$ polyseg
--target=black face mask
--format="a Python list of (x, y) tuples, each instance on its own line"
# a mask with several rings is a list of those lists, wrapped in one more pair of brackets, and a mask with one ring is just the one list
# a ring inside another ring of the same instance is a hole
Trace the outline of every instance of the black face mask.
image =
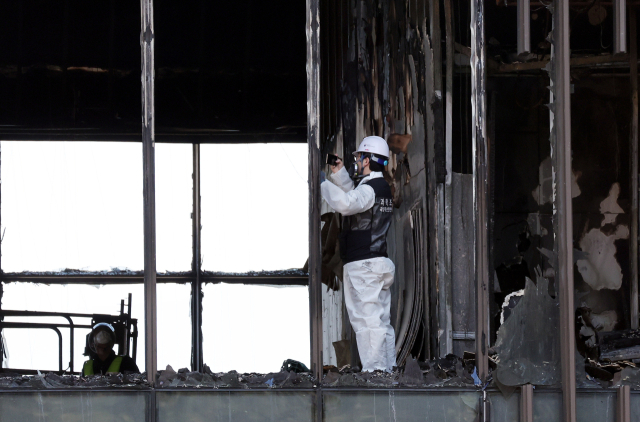
[(364, 177), (364, 175), (358, 173), (358, 169), (357, 162), (355, 162), (350, 165), (349, 164), (348, 171), (349, 177), (353, 180), (355, 185), (357, 186)]

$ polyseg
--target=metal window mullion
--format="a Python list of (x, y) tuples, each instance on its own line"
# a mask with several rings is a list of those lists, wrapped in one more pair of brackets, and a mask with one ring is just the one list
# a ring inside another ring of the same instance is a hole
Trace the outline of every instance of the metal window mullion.
[(485, 86), (486, 80), (484, 18), (484, 5), (482, 0), (471, 0), (471, 73), (472, 135), (474, 187), (473, 192), (474, 199), (475, 247), (476, 308), (476, 365), (479, 378), (484, 382), (488, 379), (489, 316), (489, 272), (488, 251), (489, 217), (488, 213), (489, 187), (489, 153), (487, 139), (486, 116), (486, 99)]
[(630, 149), (631, 169), (631, 201), (630, 246), (631, 281), (630, 296), (630, 301), (631, 329), (638, 329), (639, 324), (638, 295), (638, 221), (639, 217), (638, 196), (639, 183), (638, 178), (638, 168), (639, 164), (638, 149), (638, 103), (637, 42), (636, 13), (633, 7), (629, 9), (630, 39), (630, 79), (632, 112)]
[(192, 232), (192, 269), (193, 277), (191, 285), (191, 307), (192, 329), (192, 360), (191, 365), (193, 371), (203, 372), (203, 366), (202, 323), (202, 301), (203, 297), (202, 292), (201, 265), (201, 203), (200, 180), (200, 145), (193, 143), (193, 164), (192, 183), (193, 189)]
[(552, 152), (556, 184), (556, 191), (554, 195), (554, 204), (555, 218), (554, 224), (555, 234), (554, 238), (557, 261), (556, 275), (560, 312), (560, 343), (563, 401), (563, 421), (568, 422), (576, 422), (576, 388), (575, 369), (574, 284), (572, 192), (571, 120), (569, 24), (569, 0), (557, 0), (553, 17), (553, 48), (552, 57), (553, 63), (552, 76), (553, 110), (551, 122), (555, 143), (552, 147)]
[(619, 386), (617, 390), (616, 422), (631, 422), (631, 415), (630, 392), (630, 388), (629, 384), (624, 386)]
[(521, 387), (520, 408), (520, 422), (534, 422), (533, 413), (533, 384), (526, 384)]
[(308, 177), (309, 189), (309, 295), (311, 363), (311, 371), (314, 376), (320, 379), (322, 374), (322, 304), (321, 281), (320, 206), (320, 188), (319, 184), (321, 160), (320, 153), (320, 101), (319, 97), (320, 93), (320, 4), (319, 0), (306, 0), (306, 6), (307, 76), (307, 135), (309, 163)]
[(530, 52), (530, 0), (517, 0), (517, 51), (518, 55)]
[(615, 54), (627, 52), (626, 43), (627, 30), (626, 25), (626, 0), (614, 0), (613, 9), (614, 7), (614, 32), (613, 36), (614, 40), (614, 48), (613, 53)]
[(155, 136), (154, 127), (155, 123), (154, 102), (154, 40), (153, 17), (153, 0), (141, 0), (141, 71), (142, 93), (142, 124), (143, 170), (144, 224), (144, 287), (145, 331), (145, 365), (148, 381), (154, 386), (157, 370), (157, 354), (156, 267), (156, 226), (155, 203)]

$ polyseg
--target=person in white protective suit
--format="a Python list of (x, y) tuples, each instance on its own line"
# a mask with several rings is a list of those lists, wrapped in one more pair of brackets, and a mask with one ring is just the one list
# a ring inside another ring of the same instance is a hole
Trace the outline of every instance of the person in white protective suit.
[(395, 343), (395, 334), (390, 322), (391, 286), (394, 280), (395, 265), (387, 256), (386, 238), (393, 212), (393, 207), (391, 190), (382, 173), (388, 163), (389, 147), (383, 138), (374, 136), (364, 138), (357, 151), (353, 153), (356, 160), (357, 172), (362, 178), (356, 186), (339, 158), (335, 166), (331, 166), (331, 181), (321, 182), (321, 195), (331, 207), (343, 217), (340, 238), (340, 251), (344, 266), (345, 301), (350, 321), (354, 329), (363, 371), (381, 370), (390, 372), (396, 364)]

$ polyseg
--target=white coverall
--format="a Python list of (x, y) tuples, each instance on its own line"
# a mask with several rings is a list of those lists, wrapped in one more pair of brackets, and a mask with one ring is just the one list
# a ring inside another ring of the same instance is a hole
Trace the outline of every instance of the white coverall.
[[(394, 280), (395, 266), (388, 257), (376, 257), (368, 259), (351, 262), (344, 265), (345, 302), (350, 320), (355, 333), (363, 371), (372, 371), (376, 370), (391, 371), (396, 364), (395, 341), (395, 334), (390, 322), (390, 309), (391, 293), (389, 289)], [(371, 186), (363, 183), (370, 179), (383, 177), (382, 172), (371, 172), (354, 190), (354, 184), (344, 167), (330, 176), (333, 183), (326, 181), (321, 184), (321, 195), (333, 209), (345, 216), (354, 215), (372, 208), (375, 202), (375, 192)]]

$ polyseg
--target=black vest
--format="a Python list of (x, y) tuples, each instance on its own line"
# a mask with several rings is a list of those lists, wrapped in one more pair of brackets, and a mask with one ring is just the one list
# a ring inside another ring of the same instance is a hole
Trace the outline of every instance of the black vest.
[(377, 257), (387, 257), (387, 247), (386, 238), (393, 212), (393, 201), (390, 187), (383, 177), (370, 179), (364, 183), (372, 187), (375, 193), (375, 201), (373, 207), (361, 213), (349, 216), (343, 216), (342, 223), (342, 230), (340, 236), (340, 254), (344, 264), (351, 262)]

